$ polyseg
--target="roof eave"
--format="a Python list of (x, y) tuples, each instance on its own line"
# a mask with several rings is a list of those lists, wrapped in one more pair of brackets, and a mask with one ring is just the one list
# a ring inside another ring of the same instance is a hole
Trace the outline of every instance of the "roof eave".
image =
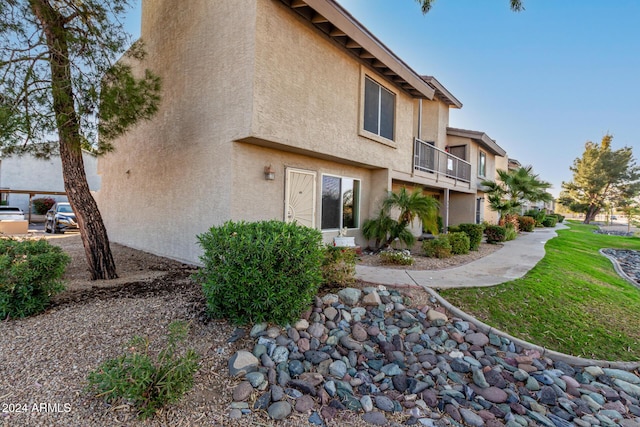
[(333, 0), (280, 0), (310, 22), (329, 37), (344, 47), (359, 59), (370, 66), (413, 97), (433, 99), (437, 91), (424, 81), (421, 76), (397, 56), (368, 30), (341, 6)]
[(506, 156), (506, 151), (501, 147), (492, 139), (484, 132), (476, 131), (447, 127), (447, 135), (455, 136), (464, 137), (472, 139), (493, 154), (504, 157)]
[(434, 77), (425, 75), (420, 77), (436, 90), (436, 96), (451, 107), (456, 108), (462, 108), (463, 104)]

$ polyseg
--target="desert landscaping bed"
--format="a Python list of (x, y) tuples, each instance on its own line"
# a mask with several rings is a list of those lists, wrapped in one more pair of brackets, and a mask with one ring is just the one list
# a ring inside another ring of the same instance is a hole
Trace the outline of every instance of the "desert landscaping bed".
[(471, 251), (467, 254), (461, 255), (455, 255), (448, 258), (436, 258), (424, 256), (421, 247), (421, 242), (418, 242), (410, 251), (414, 259), (413, 265), (397, 265), (385, 264), (381, 262), (379, 255), (366, 252), (359, 257), (358, 264), (361, 265), (381, 267), (393, 269), (410, 270), (439, 270), (451, 268), (471, 262), (491, 254), (501, 249), (503, 244), (492, 244), (482, 243), (477, 251)]
[[(236, 328), (225, 321), (209, 320), (205, 315), (205, 304), (200, 287), (188, 278), (195, 271), (193, 267), (117, 244), (111, 244), (120, 278), (112, 281), (90, 281), (79, 234), (67, 234), (62, 236), (50, 236), (50, 242), (60, 246), (73, 257), (65, 275), (67, 290), (53, 298), (51, 309), (30, 318), (0, 322), (0, 403), (13, 410), (0, 413), (0, 426), (102, 426), (119, 425), (172, 426), (273, 425), (265, 412), (258, 412), (238, 420), (228, 420), (233, 388), (241, 381), (228, 376), (228, 360), (236, 351), (254, 347), (249, 337), (228, 343)], [(174, 320), (185, 320), (191, 322), (191, 330), (184, 346), (194, 348), (200, 356), (200, 368), (196, 374), (193, 389), (176, 404), (159, 411), (155, 417), (146, 421), (139, 421), (133, 408), (125, 403), (110, 405), (84, 391), (88, 374), (106, 360), (122, 355), (133, 336), (148, 337), (152, 349), (161, 347), (165, 340), (168, 325)], [(366, 425), (354, 412), (342, 411), (327, 426)], [(310, 425), (304, 415), (300, 414), (278, 423), (283, 426)], [(408, 290), (418, 299), (428, 300), (423, 290)]]

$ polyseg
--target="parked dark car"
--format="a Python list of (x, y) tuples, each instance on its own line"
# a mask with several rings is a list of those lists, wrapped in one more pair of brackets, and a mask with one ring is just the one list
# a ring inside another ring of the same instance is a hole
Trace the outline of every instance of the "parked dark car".
[(69, 202), (59, 202), (54, 204), (52, 208), (47, 212), (44, 229), (46, 233), (63, 233), (70, 230), (77, 230), (78, 228), (75, 215)]

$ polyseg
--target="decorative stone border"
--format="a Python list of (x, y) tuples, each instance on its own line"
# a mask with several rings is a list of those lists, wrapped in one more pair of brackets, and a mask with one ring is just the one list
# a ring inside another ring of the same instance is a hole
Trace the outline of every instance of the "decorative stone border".
[[(431, 295), (447, 310), (455, 316), (463, 320), (474, 323), (480, 331), (486, 334), (490, 333), (504, 337), (510, 340), (521, 347), (539, 351), (542, 355), (558, 361), (562, 361), (568, 364), (582, 367), (595, 366), (632, 371), (640, 368), (640, 362), (610, 361), (583, 358), (570, 355), (547, 349), (544, 347), (536, 345), (510, 335), (482, 322), (469, 314), (461, 310), (453, 305), (440, 295), (433, 289), (416, 283), (415, 287), (424, 289)], [(392, 289), (394, 285), (384, 285)], [(399, 286), (403, 288), (409, 286)]]
[(614, 257), (604, 252), (605, 250), (609, 249), (616, 250), (612, 248), (604, 248), (599, 250), (599, 253), (609, 259), (613, 265), (616, 272), (624, 279), (636, 288), (640, 289), (640, 284), (636, 283), (621, 267), (617, 259)]

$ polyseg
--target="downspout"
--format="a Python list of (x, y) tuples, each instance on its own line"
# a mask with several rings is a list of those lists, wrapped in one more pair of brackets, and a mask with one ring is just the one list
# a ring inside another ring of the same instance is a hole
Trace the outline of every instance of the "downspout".
[[(421, 140), (422, 115), (423, 109), (422, 98), (420, 98), (418, 108), (418, 120), (417, 124), (418, 128), (416, 133), (417, 135), (417, 139)], [(414, 138), (412, 149), (411, 168), (411, 176), (413, 177), (415, 173), (415, 164), (416, 146), (416, 142)]]
[(449, 225), (449, 220), (450, 198), (450, 190), (447, 188), (444, 189), (445, 205), (445, 209), (444, 222), (443, 226), (444, 226), (445, 233), (446, 235)]

